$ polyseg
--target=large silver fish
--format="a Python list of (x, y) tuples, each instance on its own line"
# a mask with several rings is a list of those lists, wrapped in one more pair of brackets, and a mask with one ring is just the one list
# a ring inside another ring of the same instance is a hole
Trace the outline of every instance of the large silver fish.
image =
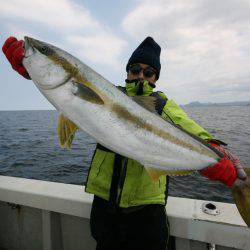
[[(107, 80), (79, 60), (68, 53), (54, 46), (31, 38), (25, 37), (25, 49), (26, 53), (23, 63), (33, 81), (41, 92), (55, 107), (61, 114), (59, 121), (59, 134), (62, 146), (71, 145), (76, 129), (79, 128), (83, 130), (104, 146), (122, 155), (136, 160), (146, 167), (150, 175), (153, 179), (157, 179), (161, 174), (182, 174), (208, 167), (216, 163), (220, 158), (220, 154), (209, 147), (209, 145), (194, 137), (169, 122), (163, 120), (160, 116), (155, 113), (155, 99), (152, 97), (136, 97), (132, 98), (127, 96)], [(247, 220), (248, 225), (250, 225), (249, 217), (248, 215)], [(249, 204), (246, 209), (249, 211)]]
[[(76, 58), (64, 51), (46, 43), (30, 38), (25, 37), (25, 47), (26, 53), (23, 63), (33, 81), (42, 93), (56, 108), (60, 112), (104, 146), (116, 152), (128, 157), (136, 160), (145, 166), (168, 171), (199, 170), (216, 163), (220, 157), (213, 151), (201, 142), (195, 139), (172, 124), (164, 120), (154, 112), (154, 97), (136, 97), (132, 98), (127, 96), (107, 80)], [(144, 106), (149, 106), (153, 106), (153, 111), (148, 110)]]

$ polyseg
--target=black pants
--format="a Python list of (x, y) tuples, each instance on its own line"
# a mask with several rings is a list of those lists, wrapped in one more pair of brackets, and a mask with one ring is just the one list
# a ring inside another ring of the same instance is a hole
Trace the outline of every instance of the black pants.
[(108, 202), (100, 198), (95, 196), (92, 206), (90, 221), (91, 233), (97, 244), (96, 250), (166, 250), (169, 236), (169, 233), (166, 214), (164, 205), (147, 205), (137, 210), (127, 212), (118, 208), (115, 211), (111, 210)]

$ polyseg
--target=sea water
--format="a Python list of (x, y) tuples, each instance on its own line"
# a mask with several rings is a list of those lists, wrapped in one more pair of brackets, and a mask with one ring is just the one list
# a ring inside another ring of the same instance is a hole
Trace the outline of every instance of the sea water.
[[(0, 174), (3, 175), (67, 183), (82, 185), (85, 183), (89, 167), (96, 144), (95, 140), (90, 137), (84, 132), (77, 132), (73, 144), (72, 149), (60, 149), (57, 133), (57, 123), (58, 111), (0, 111)], [(228, 148), (237, 155), (239, 156), (243, 165), (250, 167), (250, 157), (249, 153), (250, 145), (250, 106), (240, 106), (220, 107), (214, 106), (212, 107), (200, 107), (184, 108), (188, 115), (209, 132), (216, 138), (228, 143)], [(186, 176), (171, 177), (169, 185), (169, 195), (174, 196), (228, 202), (233, 202), (230, 190), (224, 185), (214, 181), (210, 181), (196, 173), (192, 175)]]

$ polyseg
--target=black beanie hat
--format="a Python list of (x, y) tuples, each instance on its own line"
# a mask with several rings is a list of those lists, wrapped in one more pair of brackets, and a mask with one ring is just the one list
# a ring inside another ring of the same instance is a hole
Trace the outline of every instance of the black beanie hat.
[(152, 37), (147, 37), (136, 49), (132, 54), (128, 62), (126, 68), (127, 73), (130, 65), (136, 63), (142, 63), (147, 64), (154, 68), (156, 71), (157, 80), (159, 78), (161, 66), (160, 61), (160, 57), (161, 47), (156, 43)]

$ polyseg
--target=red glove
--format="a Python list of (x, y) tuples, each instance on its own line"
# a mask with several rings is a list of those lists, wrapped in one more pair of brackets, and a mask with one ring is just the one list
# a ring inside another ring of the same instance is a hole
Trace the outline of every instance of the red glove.
[(240, 163), (240, 161), (237, 157), (233, 155), (226, 149), (214, 143), (210, 143), (210, 146), (211, 145), (224, 154), (224, 156), (219, 162), (212, 166), (202, 170), (200, 172), (201, 175), (206, 177), (210, 179), (211, 180), (216, 180), (220, 181), (229, 187), (233, 187), (232, 186), (237, 178), (238, 177), (242, 179), (243, 179), (247, 176), (244, 176), (245, 173)]
[(21, 75), (27, 79), (30, 79), (28, 72), (27, 72), (22, 63), (22, 61), (25, 55), (24, 45), (24, 41), (22, 40), (18, 41), (15, 37), (9, 37), (5, 42), (2, 48), (2, 50), (5, 55), (12, 66), (12, 68), (16, 71)]

